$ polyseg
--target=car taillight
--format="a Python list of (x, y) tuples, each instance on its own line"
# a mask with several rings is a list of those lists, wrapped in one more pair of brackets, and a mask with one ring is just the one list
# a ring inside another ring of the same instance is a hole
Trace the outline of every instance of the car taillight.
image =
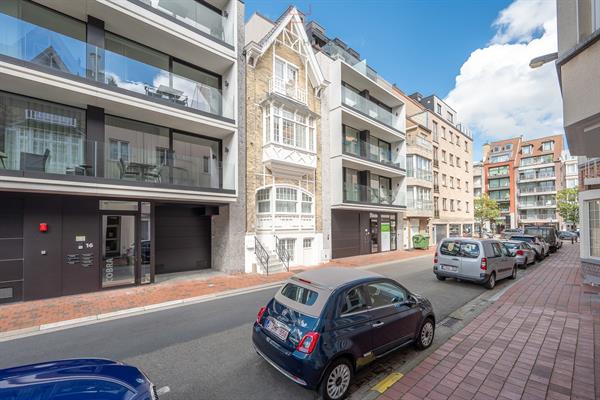
[(266, 309), (266, 307), (262, 307), (259, 311), (257, 315), (256, 321), (259, 325), (261, 321), (264, 313), (265, 313)]
[(312, 353), (314, 349), (319, 338), (319, 333), (315, 332), (307, 332), (300, 341), (296, 349), (298, 351), (308, 354)]
[(521, 256), (525, 255), (524, 254), (524, 251), (522, 250), (517, 250), (516, 253), (516, 255)]
[(437, 264), (438, 262), (438, 255), (437, 250), (434, 255), (434, 264)]
[(485, 257), (481, 259), (481, 264), (480, 266), (481, 270), (487, 270), (487, 257), (486, 259)]

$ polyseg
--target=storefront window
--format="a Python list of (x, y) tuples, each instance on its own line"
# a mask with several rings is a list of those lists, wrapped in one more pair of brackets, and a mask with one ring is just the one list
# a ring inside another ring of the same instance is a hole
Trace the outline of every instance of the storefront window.
[(147, 202), (141, 202), (141, 230), (140, 234), (141, 240), (141, 284), (147, 284), (151, 282), (152, 246), (152, 237), (151, 214), (151, 203)]
[(600, 200), (594, 200), (588, 202), (589, 223), (590, 257), (600, 257)]
[(461, 225), (459, 224), (450, 224), (449, 229), (449, 236), (460, 236), (461, 232)]

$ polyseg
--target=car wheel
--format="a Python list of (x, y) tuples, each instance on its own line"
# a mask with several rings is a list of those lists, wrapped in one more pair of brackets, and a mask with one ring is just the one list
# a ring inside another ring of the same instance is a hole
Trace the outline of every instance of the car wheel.
[(436, 275), (436, 278), (441, 281), (445, 281), (446, 279), (446, 277), (438, 275)]
[(337, 400), (345, 398), (347, 396), (352, 380), (352, 366), (348, 360), (344, 358), (341, 358), (334, 361), (327, 369), (320, 387), (320, 395), (325, 400)]
[(431, 318), (427, 318), (423, 323), (420, 329), (416, 342), (416, 346), (419, 350), (423, 350), (429, 347), (432, 343), (434, 338), (435, 332), (435, 326)]
[(486, 282), (485, 281), (484, 287), (488, 289), (492, 289), (494, 288), (496, 283), (495, 272), (492, 272), (492, 273)]
[(514, 279), (513, 280), (517, 278), (517, 267), (516, 264), (513, 268), (512, 273), (510, 277), (510, 279)]

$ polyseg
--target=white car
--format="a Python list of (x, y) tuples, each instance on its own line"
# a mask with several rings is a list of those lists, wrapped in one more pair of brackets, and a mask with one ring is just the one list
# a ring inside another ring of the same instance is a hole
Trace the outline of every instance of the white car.
[(528, 243), (536, 252), (536, 256), (537, 260), (541, 260), (546, 257), (549, 253), (549, 245), (542, 239), (536, 236), (530, 235), (514, 235), (509, 239), (512, 241), (523, 241)]

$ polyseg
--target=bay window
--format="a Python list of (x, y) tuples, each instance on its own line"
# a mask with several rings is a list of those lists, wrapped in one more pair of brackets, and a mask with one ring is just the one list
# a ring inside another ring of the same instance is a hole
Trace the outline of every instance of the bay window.
[(287, 213), (295, 213), (297, 208), (297, 193), (296, 189), (284, 187), (279, 187), (281, 188), (276, 188), (276, 206), (275, 208), (276, 212)]
[(292, 111), (284, 107), (270, 105), (265, 108), (264, 131), (265, 144), (272, 142), (296, 148), (313, 152), (315, 151), (315, 123), (314, 118), (302, 113)]

